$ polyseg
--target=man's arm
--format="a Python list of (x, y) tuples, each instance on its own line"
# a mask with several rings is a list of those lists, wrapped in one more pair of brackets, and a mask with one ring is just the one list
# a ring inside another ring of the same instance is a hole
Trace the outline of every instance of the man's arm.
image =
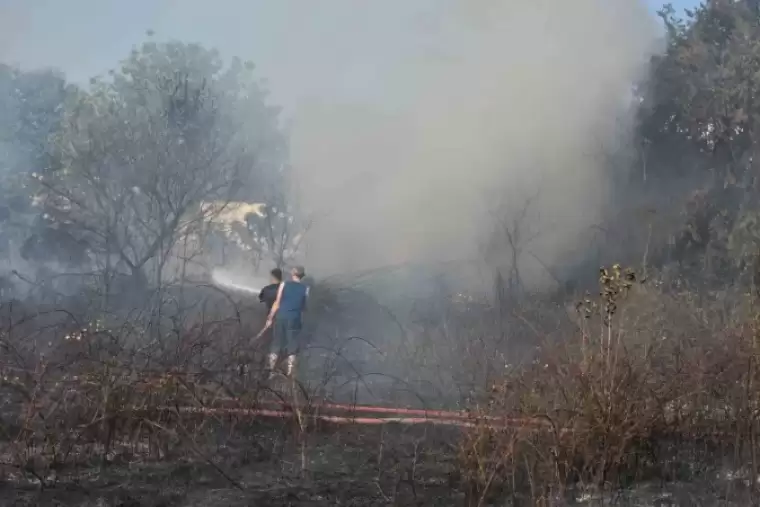
[(271, 325), (271, 324), (278, 309), (279, 309), (282, 292), (283, 292), (284, 282), (279, 285), (277, 295), (274, 303), (268, 317), (267, 321), (267, 325)]

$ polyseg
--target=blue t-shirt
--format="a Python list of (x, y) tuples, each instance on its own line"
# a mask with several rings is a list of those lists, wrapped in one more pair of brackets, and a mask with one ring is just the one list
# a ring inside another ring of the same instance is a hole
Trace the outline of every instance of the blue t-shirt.
[(284, 281), (277, 318), (297, 320), (300, 320), (301, 315), (305, 308), (308, 290), (306, 285), (302, 283), (293, 281)]

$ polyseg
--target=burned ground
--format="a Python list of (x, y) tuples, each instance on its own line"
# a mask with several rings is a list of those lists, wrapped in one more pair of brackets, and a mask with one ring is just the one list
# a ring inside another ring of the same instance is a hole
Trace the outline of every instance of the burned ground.
[[(234, 438), (222, 438), (223, 443), (183, 459), (154, 461), (135, 454), (119, 456), (107, 464), (92, 462), (77, 468), (58, 470), (48, 486), (41, 490), (40, 485), (20, 480), (18, 472), (6, 469), (2, 496), (7, 500), (3, 505), (78, 506), (113, 505), (141, 507), (178, 506), (258, 506), (355, 505), (461, 505), (463, 493), (457, 488), (456, 442), (458, 432), (430, 427), (325, 427), (307, 437), (304, 449), (307, 465), (306, 471), (301, 470), (301, 446), (292, 427), (278, 423), (250, 425), (240, 422), (248, 427)], [(209, 459), (205, 459), (201, 453), (208, 453)]]

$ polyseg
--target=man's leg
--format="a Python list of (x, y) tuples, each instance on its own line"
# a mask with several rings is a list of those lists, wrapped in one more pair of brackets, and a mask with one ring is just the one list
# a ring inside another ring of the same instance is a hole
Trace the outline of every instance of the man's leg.
[(287, 328), (282, 320), (275, 319), (272, 328), (272, 337), (268, 359), (268, 364), (270, 372), (273, 374), (278, 364), (278, 361), (287, 345)]
[(301, 322), (293, 321), (289, 323), (287, 334), (288, 339), (287, 342), (287, 348), (286, 371), (288, 377), (292, 377), (294, 374), (296, 366), (296, 361), (297, 355), (300, 349), (300, 343), (299, 341), (301, 328), (300, 323)]

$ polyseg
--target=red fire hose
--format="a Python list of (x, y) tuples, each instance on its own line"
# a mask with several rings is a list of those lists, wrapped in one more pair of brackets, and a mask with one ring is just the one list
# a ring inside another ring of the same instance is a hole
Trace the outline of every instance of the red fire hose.
[[(300, 414), (318, 420), (342, 424), (356, 424), (375, 425), (392, 423), (407, 424), (432, 424), (465, 427), (473, 427), (479, 423), (496, 427), (533, 427), (546, 426), (547, 422), (536, 419), (523, 419), (488, 416), (479, 417), (464, 411), (447, 411), (361, 405), (351, 405), (323, 402), (325, 403), (313, 403), (300, 408)], [(213, 414), (223, 414), (285, 418), (296, 415), (291, 405), (284, 402), (264, 402), (252, 407), (241, 407), (229, 398), (212, 407), (181, 407), (182, 412)]]

